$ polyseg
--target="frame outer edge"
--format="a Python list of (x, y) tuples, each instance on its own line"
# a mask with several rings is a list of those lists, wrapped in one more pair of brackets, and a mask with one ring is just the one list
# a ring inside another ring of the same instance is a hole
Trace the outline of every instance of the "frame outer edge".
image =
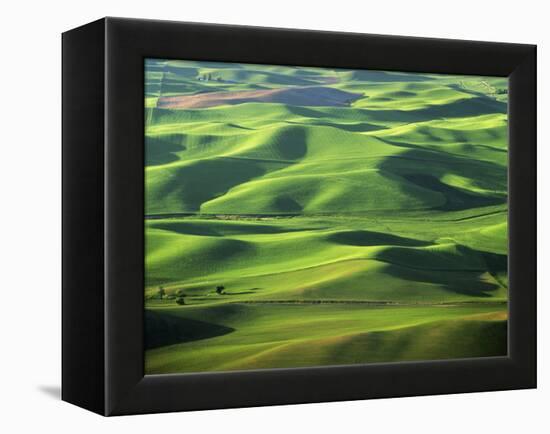
[(62, 34), (62, 229), (62, 400), (102, 415), (104, 403), (104, 305), (103, 301), (104, 267), (103, 221), (101, 217), (104, 205), (103, 174), (103, 125), (104, 102), (102, 69), (104, 44), (100, 37), (105, 22), (101, 19)]
[[(136, 375), (143, 366), (134, 358), (144, 343), (137, 344), (136, 337), (127, 335), (139, 333), (137, 319), (143, 315), (130, 309), (138, 303), (137, 298), (128, 303), (126, 298), (133, 291), (121, 285), (124, 278), (139, 273), (135, 268), (139, 258), (127, 259), (119, 255), (144, 247), (135, 238), (140, 236), (133, 230), (139, 226), (132, 220), (130, 228), (121, 226), (120, 219), (125, 214), (135, 220), (134, 212), (140, 205), (134, 202), (138, 188), (131, 184), (130, 199), (122, 195), (124, 184), (120, 178), (126, 176), (135, 182), (142, 178), (143, 167), (132, 167), (141, 157), (132, 157), (130, 163), (120, 158), (123, 149), (134, 149), (138, 139), (137, 117), (143, 106), (136, 107), (144, 96), (137, 94), (139, 80), (135, 69), (143, 57), (187, 58), (185, 53), (201, 53), (207, 59), (213, 52), (212, 61), (247, 61), (255, 56), (249, 53), (256, 44), (252, 41), (241, 48), (236, 41), (224, 43), (214, 49), (211, 40), (202, 41), (199, 36), (211, 33), (212, 39), (234, 29), (236, 40), (243, 42), (256, 35), (268, 43), (268, 47), (258, 56), (264, 61), (273, 60), (273, 64), (292, 64), (297, 57), (295, 48), (290, 55), (276, 53), (275, 48), (302, 41), (309, 47), (316, 47), (328, 37), (336, 39), (322, 56), (305, 54), (308, 66), (323, 66), (322, 60), (335, 67), (351, 67), (353, 62), (363, 63), (363, 69), (373, 69), (373, 60), (364, 56), (358, 60), (337, 52), (336, 48), (348, 42), (355, 47), (364, 42), (370, 50), (378, 52), (374, 59), (389, 58), (382, 65), (404, 65), (402, 71), (434, 65), (427, 53), (442, 53), (446, 46), (452, 47), (455, 57), (451, 59), (440, 58), (442, 71), (449, 70), (464, 61), (461, 71), (483, 76), (480, 70), (502, 76), (511, 75), (528, 93), (519, 99), (517, 109), (526, 113), (518, 116), (519, 128), (513, 128), (511, 136), (520, 143), (527, 136), (527, 157), (521, 161), (533, 172), (536, 137), (531, 137), (526, 129), (535, 126), (529, 119), (537, 110), (528, 96), (536, 94), (536, 86), (529, 86), (529, 80), (534, 81), (532, 46), (468, 41), (420, 39), (414, 40), (415, 53), (406, 54), (403, 48), (413, 41), (405, 37), (302, 31), (251, 28), (242, 26), (226, 26), (108, 18), (106, 44), (106, 121), (109, 127), (106, 133), (108, 151), (106, 170), (118, 175), (106, 179), (106, 191), (113, 194), (106, 198), (106, 222), (111, 230), (106, 236), (108, 271), (105, 302), (106, 321), (106, 414), (112, 415), (311, 402), (493, 390), (503, 390), (533, 387), (536, 375), (535, 344), (531, 333), (535, 330), (533, 320), (522, 332), (517, 326), (513, 340), (522, 339), (510, 358), (420, 362), (407, 364), (361, 365), (299, 369), (233, 372), (195, 375), (143, 376)], [(515, 314), (524, 321), (533, 310), (536, 294), (528, 293), (527, 300), (519, 301)], [(533, 247), (535, 231), (533, 227), (521, 242), (528, 249)], [(344, 391), (338, 384), (337, 378), (348, 382), (355, 392)], [(426, 381), (422, 382), (405, 376), (404, 369), (412, 374), (421, 374)], [(246, 386), (223, 394), (229, 384)], [(528, 194), (527, 204), (534, 209), (536, 197)], [(380, 377), (396, 376), (396, 382), (385, 383)], [(183, 395), (182, 391), (193, 389), (193, 399)], [(407, 60), (395, 60), (396, 53), (404, 53)], [(527, 176), (526, 187), (532, 186), (535, 178)], [(174, 42), (185, 36), (184, 48)], [(460, 51), (472, 49), (472, 57), (466, 56)], [(391, 42), (390, 49), (381, 54), (386, 42)], [(360, 375), (360, 379), (350, 380), (351, 372)], [(313, 388), (309, 390), (298, 390), (299, 384)], [(122, 247), (122, 241), (130, 241), (130, 247)], [(421, 61), (410, 59), (420, 53)], [(532, 263), (528, 269), (533, 271), (536, 264)], [(190, 54), (189, 59), (196, 59), (196, 54)], [(216, 397), (208, 393), (220, 392)]]
[[(510, 129), (509, 142), (513, 144), (510, 150), (510, 167), (513, 167), (517, 181), (511, 185), (509, 194), (515, 204), (509, 215), (509, 239), (520, 247), (510, 249), (509, 255), (522, 271), (523, 275), (519, 278), (515, 273), (511, 273), (510, 286), (522, 287), (521, 297), (517, 297), (518, 292), (510, 303), (510, 321), (521, 321), (521, 325), (515, 326), (513, 330), (516, 336), (510, 340), (510, 348), (509, 352), (517, 367), (518, 373), (525, 388), (537, 388), (537, 382), (537, 215), (537, 65), (537, 45), (524, 46), (526, 55), (510, 75), (511, 99), (511, 118), (514, 123)], [(517, 215), (521, 210), (521, 216)]]

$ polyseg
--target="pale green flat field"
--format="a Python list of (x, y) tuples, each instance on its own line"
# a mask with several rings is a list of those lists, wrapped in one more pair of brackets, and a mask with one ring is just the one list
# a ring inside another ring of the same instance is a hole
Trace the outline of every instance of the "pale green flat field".
[[(146, 61), (146, 370), (148, 374), (292, 367), (377, 362), (496, 356), (507, 354), (507, 79), (196, 62), (150, 60)], [(180, 294), (184, 294), (185, 305), (175, 303)], [(214, 289), (222, 284), (226, 288), (221, 295)]]

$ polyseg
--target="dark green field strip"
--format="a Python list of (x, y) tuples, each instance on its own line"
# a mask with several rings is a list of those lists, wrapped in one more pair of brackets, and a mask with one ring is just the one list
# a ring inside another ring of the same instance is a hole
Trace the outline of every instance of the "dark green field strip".
[[(230, 221), (257, 221), (264, 222), (280, 218), (318, 218), (329, 217), (351, 219), (349, 218), (360, 217), (369, 220), (375, 220), (383, 218), (385, 221), (395, 223), (405, 223), (414, 220), (418, 220), (428, 222), (454, 222), (500, 215), (507, 216), (508, 210), (507, 205), (502, 204), (497, 206), (480, 207), (479, 209), (461, 210), (462, 211), (476, 212), (475, 214), (457, 217), (452, 217), (457, 214), (455, 211), (445, 212), (439, 212), (436, 210), (422, 210), (413, 212), (409, 211), (400, 212), (399, 215), (404, 217), (397, 217), (393, 214), (386, 211), (343, 212), (339, 213), (328, 212), (324, 213), (314, 213), (302, 214), (304, 213), (257, 214), (235, 213), (237, 214), (190, 212), (147, 214), (143, 215), (145, 219), (179, 219), (188, 218), (209, 220)], [(487, 208), (491, 210), (482, 211)]]
[(449, 302), (441, 302), (437, 303), (431, 302), (424, 302), (420, 301), (416, 302), (384, 301), (354, 300), (340, 300), (336, 299), (308, 300), (245, 300), (234, 302), (232, 303), (259, 304), (342, 304), (363, 304), (371, 306), (439, 306), (443, 307), (450, 306), (470, 306), (480, 304), (484, 306), (500, 306), (507, 305), (509, 301), (495, 301), (493, 300), (481, 302), (476, 300)]
[[(320, 299), (316, 300), (308, 299), (269, 300), (265, 299), (259, 300), (247, 299), (236, 301), (216, 301), (212, 303), (216, 305), (229, 304), (288, 304), (292, 305), (297, 304), (341, 304), (348, 305), (361, 304), (369, 306), (390, 306), (413, 307), (418, 306), (447, 307), (474, 306), (478, 305), (483, 306), (504, 306), (508, 305), (508, 300), (489, 300), (485, 301), (473, 300), (457, 301), (449, 302), (411, 301), (373, 300), (326, 299)], [(151, 309), (160, 309), (158, 308), (172, 309), (179, 306), (172, 300), (153, 301), (149, 300), (146, 303), (146, 308)]]

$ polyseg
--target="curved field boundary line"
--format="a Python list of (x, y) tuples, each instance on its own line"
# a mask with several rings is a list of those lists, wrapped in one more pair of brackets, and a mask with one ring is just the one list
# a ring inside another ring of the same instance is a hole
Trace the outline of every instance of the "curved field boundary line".
[[(377, 216), (370, 216), (359, 213), (348, 213), (344, 214), (332, 213), (313, 213), (309, 214), (299, 213), (285, 213), (263, 214), (211, 214), (191, 212), (177, 212), (175, 213), (149, 214), (144, 215), (144, 219), (173, 219), (189, 217), (198, 219), (213, 220), (228, 220), (276, 218), (306, 218), (329, 217), (333, 216), (340, 217), (364, 217), (371, 220), (384, 220), (384, 222), (391, 222), (396, 223), (409, 221), (411, 219), (402, 219), (388, 218)], [(508, 209), (506, 208), (469, 216), (459, 217), (453, 219), (445, 218), (427, 218), (423, 215), (413, 216), (416, 220), (421, 220), (427, 222), (449, 222), (469, 220), (473, 219), (486, 217), (499, 214), (508, 213)]]

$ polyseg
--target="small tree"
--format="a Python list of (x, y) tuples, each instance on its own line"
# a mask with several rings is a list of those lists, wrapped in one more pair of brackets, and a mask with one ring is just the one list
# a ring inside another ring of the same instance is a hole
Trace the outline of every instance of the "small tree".
[(185, 304), (185, 302), (184, 300), (187, 295), (184, 293), (183, 289), (180, 289), (175, 292), (176, 296), (175, 298), (177, 304), (181, 305)]
[(217, 286), (216, 289), (216, 293), (220, 295), (224, 293), (223, 292), (225, 289), (225, 287), (223, 286)]
[(165, 289), (161, 286), (158, 291), (159, 299), (163, 299), (166, 294), (166, 293)]
[(178, 296), (176, 299), (176, 303), (179, 305), (185, 305), (185, 301), (184, 296)]

